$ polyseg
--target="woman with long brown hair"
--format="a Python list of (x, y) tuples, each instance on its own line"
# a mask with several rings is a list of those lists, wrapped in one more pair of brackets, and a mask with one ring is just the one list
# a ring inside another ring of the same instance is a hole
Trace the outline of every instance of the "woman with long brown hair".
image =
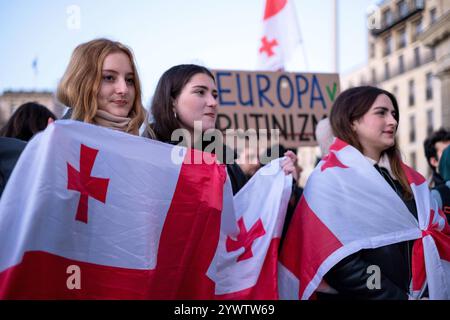
[[(425, 178), (402, 162), (396, 138), (400, 116), (396, 98), (386, 90), (369, 86), (350, 88), (341, 93), (333, 104), (329, 118), (335, 139), (328, 152), (309, 177), (299, 204), (293, 217), (279, 258), (286, 269), (281, 269), (281, 288), (300, 288), (293, 292), (303, 299), (310, 299), (315, 292), (318, 299), (414, 299), (426, 297), (428, 291), (430, 299), (450, 295), (450, 286), (441, 280), (449, 275), (438, 265), (448, 258), (450, 237), (446, 235), (450, 230), (443, 215), (439, 212), (432, 201)], [(299, 279), (295, 286), (287, 287), (293, 276)], [(429, 246), (433, 241), (434, 249)]]

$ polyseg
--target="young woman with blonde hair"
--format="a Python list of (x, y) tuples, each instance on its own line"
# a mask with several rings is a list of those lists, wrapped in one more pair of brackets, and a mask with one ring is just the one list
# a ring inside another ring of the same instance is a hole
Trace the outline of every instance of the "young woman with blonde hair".
[[(137, 135), (145, 117), (145, 111), (142, 104), (140, 81), (132, 52), (128, 47), (119, 42), (103, 39), (96, 39), (82, 44), (75, 48), (65, 73), (57, 88), (57, 99), (71, 109), (69, 113), (71, 119), (82, 121)], [(64, 118), (68, 118), (67, 114)]]

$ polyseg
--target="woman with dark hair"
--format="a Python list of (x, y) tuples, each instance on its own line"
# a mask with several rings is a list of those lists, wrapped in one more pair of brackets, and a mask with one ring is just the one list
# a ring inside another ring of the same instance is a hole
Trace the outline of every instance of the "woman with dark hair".
[(442, 245), (447, 249), (449, 237), (433, 237), (441, 232), (447, 232), (448, 228), (442, 215), (430, 213), (433, 209), (425, 178), (402, 162), (396, 139), (396, 134), (399, 121), (399, 108), (395, 97), (385, 90), (369, 86), (347, 89), (338, 96), (332, 107), (329, 119), (335, 139), (328, 152), (316, 167), (308, 179), (302, 197), (294, 215), (285, 242), (285, 248), (295, 248), (299, 254), (297, 258), (290, 250), (283, 250), (279, 260), (293, 272), (299, 274), (300, 297), (307, 300), (315, 291), (317, 299), (417, 299), (427, 295), (427, 282), (435, 297), (450, 288), (444, 284), (444, 291), (436, 291), (440, 279), (446, 276), (439, 267), (431, 268), (427, 261), (426, 275), (419, 272), (425, 270), (424, 261), (431, 258), (421, 240), (428, 234), (434, 234), (426, 241), (435, 241), (438, 248)]
[[(354, 88), (344, 91), (336, 100), (331, 110), (330, 123), (335, 137), (356, 148), (379, 173), (402, 200), (414, 218), (417, 219), (417, 210), (409, 183), (402, 167), (399, 149), (395, 137), (399, 120), (399, 110), (396, 98), (390, 93), (381, 89), (367, 86)], [(361, 250), (345, 258), (335, 265), (325, 276), (326, 282), (339, 292), (338, 298), (379, 299), (407, 299), (412, 275), (412, 253), (413, 241), (406, 241), (376, 248)], [(381, 273), (381, 278), (380, 288), (375, 290), (368, 288), (367, 282), (371, 274), (366, 271), (372, 265), (378, 266)], [(327, 298), (327, 295), (318, 294), (319, 298)]]
[[(184, 141), (187, 147), (194, 147), (198, 145), (204, 148), (203, 140), (199, 143), (195, 139), (203, 139), (203, 134), (208, 130), (215, 128), (218, 107), (217, 98), (218, 94), (213, 74), (206, 67), (190, 64), (175, 66), (166, 71), (159, 80), (152, 102), (151, 110), (153, 117), (153, 123), (147, 126), (144, 136), (168, 143), (179, 143), (180, 136), (173, 133), (184, 130), (189, 138)], [(232, 185), (234, 194), (245, 184), (247, 180), (244, 174), (236, 163), (226, 164)], [(286, 175), (295, 172), (294, 162), (297, 160), (295, 154), (287, 151), (286, 158), (282, 165)], [(197, 122), (202, 132), (196, 137), (194, 125)]]
[(37, 133), (45, 129), (50, 122), (56, 120), (56, 116), (48, 109), (42, 105), (34, 102), (30, 102), (19, 106), (3, 128), (0, 131), (0, 136), (15, 138), (21, 140), (28, 141)]

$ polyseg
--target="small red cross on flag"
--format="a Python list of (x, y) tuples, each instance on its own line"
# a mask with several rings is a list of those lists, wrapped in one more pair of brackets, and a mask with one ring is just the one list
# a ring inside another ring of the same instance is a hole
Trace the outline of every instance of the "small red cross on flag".
[(98, 150), (90, 148), (82, 144), (81, 143), (80, 158), (80, 171), (77, 171), (71, 164), (67, 163), (68, 181), (67, 189), (77, 191), (81, 193), (76, 216), (76, 220), (86, 223), (88, 222), (88, 198), (92, 197), (97, 200), (105, 203), (109, 180), (104, 178), (92, 177), (91, 174), (95, 160), (98, 154)]
[(235, 251), (242, 247), (246, 250), (239, 256), (237, 260), (238, 262), (244, 260), (251, 258), (253, 255), (251, 247), (252, 247), (253, 243), (257, 238), (262, 237), (266, 233), (263, 226), (261, 219), (258, 219), (256, 223), (255, 223), (248, 232), (246, 228), (242, 216), (238, 221), (239, 233), (235, 241), (228, 236), (226, 243), (226, 248), (227, 252)]
[(348, 167), (341, 163), (341, 162), (337, 157), (335, 153), (336, 152), (331, 151), (327, 156), (325, 156), (323, 160), (326, 162), (321, 166), (321, 170), (322, 172), (329, 168), (337, 167), (344, 168), (348, 168)]
[(259, 50), (260, 54), (261, 53), (265, 52), (266, 53), (268, 57), (271, 57), (273, 55), (274, 55), (273, 47), (277, 46), (278, 44), (277, 40), (275, 39), (273, 39), (269, 41), (265, 35), (261, 40), (262, 44), (260, 49)]

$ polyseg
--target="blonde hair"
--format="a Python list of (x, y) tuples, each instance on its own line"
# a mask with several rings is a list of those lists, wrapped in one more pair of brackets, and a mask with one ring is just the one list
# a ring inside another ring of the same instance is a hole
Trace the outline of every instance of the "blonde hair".
[(135, 99), (131, 110), (128, 116), (131, 120), (128, 126), (127, 132), (137, 135), (145, 117), (145, 110), (142, 104), (141, 86), (133, 56), (131, 49), (119, 42), (112, 41), (108, 39), (96, 39), (77, 46), (72, 55), (68, 66), (58, 86), (56, 97), (59, 101), (72, 109), (72, 114), (71, 119), (92, 123), (98, 109), (98, 105), (97, 96), (101, 85), (103, 64), (106, 57), (112, 53), (121, 52), (127, 55), (130, 60), (131, 65), (134, 75)]

